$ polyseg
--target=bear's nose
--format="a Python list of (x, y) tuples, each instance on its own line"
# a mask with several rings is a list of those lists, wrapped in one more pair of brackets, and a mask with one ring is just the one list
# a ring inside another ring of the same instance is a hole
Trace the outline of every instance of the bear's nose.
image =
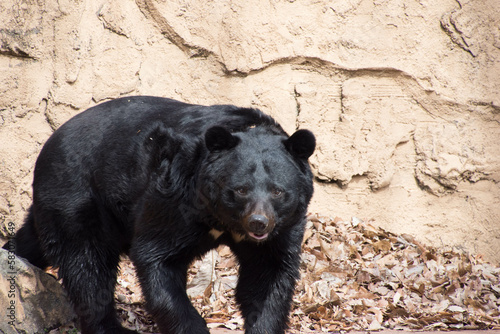
[(248, 222), (250, 230), (255, 233), (263, 233), (267, 227), (269, 223), (269, 219), (266, 216), (258, 214), (254, 214), (249, 217)]

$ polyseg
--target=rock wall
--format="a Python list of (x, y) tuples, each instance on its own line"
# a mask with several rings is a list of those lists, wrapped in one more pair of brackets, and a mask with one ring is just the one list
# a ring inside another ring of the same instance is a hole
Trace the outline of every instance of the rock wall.
[(340, 1), (316, 0), (188, 0), (4, 0), (0, 5), (0, 212), (5, 222), (14, 220), (19, 226), (30, 203), (32, 171), (37, 154), (52, 131), (73, 115), (99, 102), (124, 95), (139, 94), (159, 95), (202, 104), (229, 103), (260, 108), (276, 117), (290, 133), (297, 128), (309, 128), (318, 135), (318, 150), (311, 159), (317, 181), (311, 211), (334, 216), (373, 218), (375, 224), (399, 233), (410, 233), (428, 244), (463, 248), (500, 262), (500, 2), (495, 0), (362, 0)]

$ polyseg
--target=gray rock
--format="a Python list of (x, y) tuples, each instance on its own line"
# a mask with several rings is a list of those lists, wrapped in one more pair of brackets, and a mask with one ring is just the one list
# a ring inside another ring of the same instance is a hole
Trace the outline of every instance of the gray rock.
[(47, 329), (72, 321), (75, 317), (73, 310), (60, 283), (53, 277), (36, 267), (30, 264), (25, 260), (4, 249), (0, 249), (0, 306), (0, 333), (45, 333)]

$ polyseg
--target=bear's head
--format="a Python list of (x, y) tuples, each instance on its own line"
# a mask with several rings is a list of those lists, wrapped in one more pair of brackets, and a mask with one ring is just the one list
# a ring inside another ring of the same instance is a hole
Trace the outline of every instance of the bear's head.
[(205, 134), (205, 144), (208, 152), (200, 169), (198, 181), (200, 191), (208, 208), (225, 230), (230, 232), (237, 238), (260, 242), (270, 239), (280, 231), (301, 222), (306, 212), (313, 191), (311, 171), (307, 160), (312, 154), (315, 148), (315, 137), (309, 130), (299, 130), (289, 137), (282, 133), (266, 127), (250, 127), (246, 131), (232, 133), (223, 127), (217, 126), (207, 130)]

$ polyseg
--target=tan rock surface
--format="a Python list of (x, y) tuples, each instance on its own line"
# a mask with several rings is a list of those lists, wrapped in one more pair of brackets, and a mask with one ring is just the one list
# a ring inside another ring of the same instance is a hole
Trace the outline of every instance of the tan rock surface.
[(20, 224), (30, 203), (32, 170), (37, 154), (52, 131), (73, 115), (98, 102), (124, 95), (141, 94), (165, 96), (202, 104), (230, 103), (260, 108), (276, 117), (290, 133), (297, 127), (313, 129), (318, 136), (318, 150), (311, 160), (318, 180), (311, 211), (347, 218), (353, 216), (372, 218), (381, 226), (399, 233), (411, 233), (424, 242), (434, 245), (451, 245), (479, 253), (496, 262), (500, 261), (500, 12), (500, 2), (492, 0), (458, 1), (359, 0), (343, 2), (302, 0), (192, 1), (131, 0), (23, 1), (6, 0), (0, 3), (0, 212), (5, 220)]

